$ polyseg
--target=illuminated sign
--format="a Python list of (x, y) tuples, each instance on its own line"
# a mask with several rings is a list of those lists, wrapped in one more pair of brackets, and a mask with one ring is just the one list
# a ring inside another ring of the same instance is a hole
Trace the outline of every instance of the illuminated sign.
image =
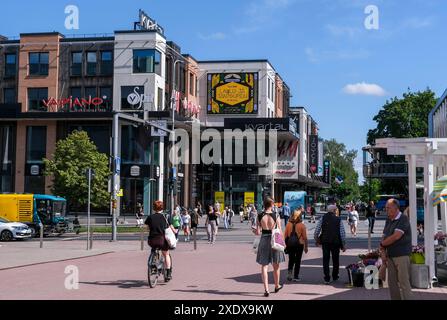
[(309, 168), (311, 173), (318, 173), (318, 148), (319, 144), (318, 137), (317, 135), (309, 135)]
[(207, 114), (258, 114), (258, 73), (219, 73), (217, 74), (208, 74), (208, 93)]
[(57, 99), (53, 97), (49, 97), (48, 99), (43, 99), (42, 102), (44, 106), (48, 112), (103, 112), (108, 111), (109, 107), (103, 106), (105, 97), (104, 98), (94, 97), (89, 96), (88, 98), (75, 98), (71, 96), (68, 98)]

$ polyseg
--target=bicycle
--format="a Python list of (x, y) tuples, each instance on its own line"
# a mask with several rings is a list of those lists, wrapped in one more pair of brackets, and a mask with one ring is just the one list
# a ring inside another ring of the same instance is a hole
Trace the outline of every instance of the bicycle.
[[(150, 255), (148, 259), (148, 269), (147, 273), (149, 286), (153, 288), (157, 285), (159, 276), (163, 274), (164, 282), (168, 282), (167, 277), (167, 271), (165, 267), (165, 259), (160, 249), (152, 249)], [(171, 262), (171, 271), (172, 269), (172, 258), (170, 254)]]

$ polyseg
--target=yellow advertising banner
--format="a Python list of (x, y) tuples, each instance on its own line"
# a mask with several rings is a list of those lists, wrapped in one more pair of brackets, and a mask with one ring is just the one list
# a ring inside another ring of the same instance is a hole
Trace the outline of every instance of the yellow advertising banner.
[(255, 196), (254, 192), (245, 192), (244, 195), (244, 207), (245, 207), (250, 204), (255, 204)]
[(220, 212), (224, 212), (223, 211), (225, 208), (225, 192), (217, 191), (215, 193), (215, 203), (217, 203), (218, 202), (220, 206)]

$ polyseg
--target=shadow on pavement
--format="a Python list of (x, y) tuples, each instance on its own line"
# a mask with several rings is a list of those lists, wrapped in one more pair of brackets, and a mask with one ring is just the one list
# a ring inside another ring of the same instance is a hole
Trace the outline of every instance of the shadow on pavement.
[[(105, 286), (114, 286), (120, 288), (126, 289), (143, 288), (148, 288), (149, 286), (147, 281), (135, 280), (118, 280), (116, 281), (106, 281), (86, 282), (80, 282), (80, 284), (96, 285)], [(158, 285), (162, 285), (165, 283), (160, 283), (162, 284), (158, 284)]]
[(258, 297), (263, 296), (263, 291), (257, 292), (248, 292), (228, 291), (223, 291), (207, 289), (208, 290), (182, 290), (176, 289), (178, 290), (171, 290), (174, 291), (188, 293), (202, 293), (207, 294), (222, 295), (226, 295), (231, 296), (229, 295), (241, 296), (254, 297)]

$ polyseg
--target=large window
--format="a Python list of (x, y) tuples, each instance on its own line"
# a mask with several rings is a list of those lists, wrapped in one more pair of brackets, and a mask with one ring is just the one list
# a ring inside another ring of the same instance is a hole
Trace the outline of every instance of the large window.
[(84, 94), (85, 99), (89, 99), (89, 97), (93, 98), (97, 97), (97, 92), (96, 87), (85, 87), (85, 96)]
[(5, 57), (5, 77), (15, 77), (17, 73), (17, 58), (16, 54), (6, 54)]
[(142, 94), (144, 94), (144, 86), (125, 86), (121, 87), (121, 109), (134, 109), (138, 108), (140, 104), (139, 101)]
[(27, 126), (27, 135), (26, 156), (26, 160), (27, 164), (32, 164), (36, 163), (39, 164), (44, 163), (42, 159), (46, 157), (46, 131), (47, 131), (45, 126)]
[(44, 106), (43, 101), (44, 99), (48, 99), (48, 88), (29, 88), (28, 91), (28, 111), (47, 111), (47, 108)]
[(30, 53), (29, 56), (29, 75), (45, 76), (48, 75), (49, 65), (49, 53), (47, 52), (41, 52), (39, 53)]
[(103, 101), (103, 105), (111, 110), (113, 105), (113, 101), (112, 88), (110, 87), (101, 87), (100, 90), (100, 98), (102, 98), (104, 102)]
[(70, 88), (70, 95), (74, 101), (77, 98), (82, 98), (81, 87), (74, 87)]
[(113, 73), (113, 66), (112, 51), (102, 51), (101, 54), (101, 74), (104, 75), (112, 75)]
[(163, 90), (160, 88), (158, 88), (157, 103), (157, 109), (158, 107), (157, 111), (159, 111), (163, 110), (163, 103), (162, 105), (163, 99)]
[(18, 102), (16, 100), (16, 90), (13, 88), (5, 88), (4, 91), (4, 103), (8, 103), (11, 104)]
[(13, 167), (13, 163), (15, 140), (15, 131), (13, 126), (7, 125), (0, 125), (0, 192), (2, 193), (13, 192), (13, 176), (14, 172)]
[(108, 155), (110, 154), (110, 134), (111, 136), (110, 129), (111, 129), (110, 125), (85, 125), (81, 124), (79, 125), (70, 125), (68, 130), (70, 134), (71, 133), (76, 130), (81, 131), (87, 131), (88, 135), (91, 140), (96, 146), (100, 153), (104, 153)]
[(154, 49), (147, 49), (145, 50), (133, 50), (133, 73), (155, 73), (161, 76), (161, 53)]
[(97, 73), (97, 53), (95, 52), (87, 52), (87, 75), (90, 76), (95, 76)]
[(194, 95), (194, 87), (195, 83), (194, 79), (194, 75), (193, 73), (189, 73), (189, 93), (190, 95)]
[(150, 164), (150, 144), (147, 131), (141, 127), (136, 128), (130, 125), (128, 126), (122, 126), (122, 138), (121, 145), (122, 159), (123, 163), (128, 164)]
[(82, 74), (82, 64), (83, 56), (82, 52), (73, 52), (72, 55), (71, 76), (81, 76)]

